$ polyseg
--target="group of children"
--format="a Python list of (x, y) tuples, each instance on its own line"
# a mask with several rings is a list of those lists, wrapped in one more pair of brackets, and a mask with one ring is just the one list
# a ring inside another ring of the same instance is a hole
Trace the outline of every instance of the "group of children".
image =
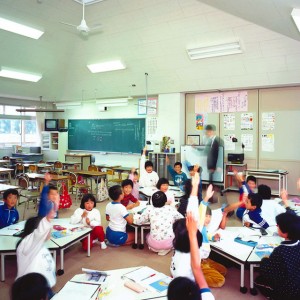
[[(175, 183), (185, 191), (185, 195), (181, 200), (177, 211), (174, 205), (174, 196), (168, 192), (169, 183), (167, 179), (158, 177), (151, 161), (145, 161), (145, 148), (141, 160), (140, 178), (138, 182), (138, 173), (133, 169), (130, 177), (122, 182), (121, 186), (116, 185), (109, 188), (109, 196), (112, 201), (107, 204), (105, 212), (108, 223), (105, 234), (103, 228), (99, 211), (96, 207), (96, 198), (91, 194), (85, 194), (81, 201), (80, 207), (76, 209), (70, 220), (70, 224), (81, 224), (92, 228), (90, 246), (94, 245), (95, 241), (99, 240), (101, 249), (107, 249), (106, 244), (113, 246), (129, 245), (133, 243), (134, 233), (127, 226), (133, 223), (138, 224), (150, 223), (150, 233), (145, 237), (149, 249), (161, 255), (165, 255), (174, 249), (170, 268), (171, 274), (175, 278), (169, 288), (168, 299), (176, 300), (181, 295), (179, 290), (191, 289), (188, 295), (195, 295), (184, 299), (199, 299), (199, 293), (195, 281), (201, 289), (202, 299), (214, 299), (208, 287), (222, 287), (225, 282), (226, 268), (220, 264), (209, 259), (210, 249), (210, 241), (215, 241), (220, 238), (219, 234), (213, 235), (206, 230), (211, 218), (211, 211), (208, 206), (208, 200), (213, 196), (213, 190), (210, 184), (203, 199), (199, 166), (193, 166), (189, 168), (191, 179), (187, 179), (186, 175), (181, 170), (181, 163), (176, 163), (173, 169), (169, 166)], [(16, 284), (20, 284), (19, 279), (27, 274), (36, 273), (42, 274), (47, 279), (48, 285), (47, 294), (50, 299), (53, 293), (51, 289), (56, 283), (53, 259), (48, 250), (43, 244), (50, 237), (51, 225), (50, 220), (56, 216), (59, 203), (59, 195), (57, 189), (49, 184), (51, 177), (47, 174), (45, 178), (45, 184), (41, 197), (38, 216), (27, 220), (23, 233), (17, 247), (18, 272)], [(275, 249), (268, 260), (264, 259), (261, 266), (261, 274), (256, 283), (260, 289), (263, 285), (262, 292), (275, 298), (281, 293), (287, 294), (288, 289), (292, 300), (294, 295), (300, 296), (300, 288), (294, 283), (299, 282), (300, 276), (299, 268), (300, 260), (300, 218), (287, 209), (287, 213), (283, 212), (276, 217), (278, 228), (278, 234), (285, 239), (281, 246)], [(240, 197), (239, 201), (224, 208), (223, 217), (220, 223), (220, 229), (225, 227), (227, 215), (230, 211), (237, 209), (237, 216), (242, 219), (244, 226), (267, 229), (270, 225), (262, 216), (261, 207), (264, 199), (271, 199), (271, 193), (266, 186), (258, 186), (258, 193), (253, 193), (256, 186), (256, 177), (248, 177), (246, 182), (236, 173), (237, 180), (240, 186)], [(18, 196), (17, 190), (9, 190), (4, 193), (4, 205), (0, 207), (0, 222), (1, 228), (17, 222), (19, 218), (18, 213), (15, 207)], [(141, 213), (132, 215), (129, 211), (140, 204), (138, 185), (145, 187), (157, 187), (157, 191), (151, 196), (151, 203)], [(276, 272), (281, 274), (286, 286), (283, 288), (276, 276)], [(88, 245), (88, 238), (82, 240), (82, 248), (87, 251)], [(283, 192), (282, 199), (288, 209), (287, 194)], [(295, 278), (289, 278), (292, 270)], [(290, 255), (292, 262), (287, 262)]]

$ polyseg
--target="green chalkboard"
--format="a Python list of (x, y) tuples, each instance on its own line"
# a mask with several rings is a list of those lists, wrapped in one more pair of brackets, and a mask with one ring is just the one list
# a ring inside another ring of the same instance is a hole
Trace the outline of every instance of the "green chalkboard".
[(115, 152), (140, 153), (145, 144), (145, 119), (93, 119), (91, 120), (76, 119), (72, 120), (68, 120), (68, 150), (87, 150), (92, 151)]

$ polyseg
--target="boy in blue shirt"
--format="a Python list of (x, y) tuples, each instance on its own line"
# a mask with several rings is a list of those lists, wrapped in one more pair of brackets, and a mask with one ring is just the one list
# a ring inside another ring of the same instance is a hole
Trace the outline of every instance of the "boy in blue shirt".
[(15, 189), (9, 189), (4, 192), (3, 196), (4, 204), (0, 206), (0, 229), (16, 223), (17, 223), (19, 219), (19, 215), (18, 212), (15, 207), (18, 199), (19, 195), (18, 191)]
[(166, 158), (167, 168), (173, 179), (174, 185), (178, 186), (182, 191), (183, 189), (183, 188), (187, 179), (188, 179), (186, 174), (182, 171), (182, 163), (180, 162), (175, 162), (174, 167), (173, 169), (171, 165), (170, 166), (170, 161), (167, 155)]

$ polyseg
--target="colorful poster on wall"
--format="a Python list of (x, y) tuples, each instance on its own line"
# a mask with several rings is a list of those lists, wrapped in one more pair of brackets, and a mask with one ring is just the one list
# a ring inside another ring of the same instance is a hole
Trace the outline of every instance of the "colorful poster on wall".
[(224, 130), (235, 130), (235, 114), (224, 114), (224, 122), (223, 127), (224, 125)]
[(204, 126), (204, 114), (196, 114), (196, 129), (199, 130), (203, 130)]
[(224, 146), (225, 150), (230, 151), (234, 151), (235, 149), (235, 144), (237, 143), (232, 142), (232, 138), (236, 137), (235, 136), (235, 134), (224, 134)]
[(244, 151), (247, 152), (253, 151), (253, 134), (241, 134), (241, 143), (245, 146)]
[(262, 113), (262, 130), (269, 131), (274, 130), (275, 128), (275, 113), (273, 112), (264, 112), (266, 113)]
[(261, 135), (262, 139), (262, 143), (261, 141), (262, 147), (262, 151), (267, 152), (274, 152), (275, 149), (274, 134), (263, 134)]
[(242, 113), (241, 116), (241, 130), (253, 130), (253, 113)]
[(157, 113), (158, 103), (158, 99), (156, 98), (148, 98), (148, 100), (144, 99), (138, 99), (138, 114), (141, 115), (156, 115)]

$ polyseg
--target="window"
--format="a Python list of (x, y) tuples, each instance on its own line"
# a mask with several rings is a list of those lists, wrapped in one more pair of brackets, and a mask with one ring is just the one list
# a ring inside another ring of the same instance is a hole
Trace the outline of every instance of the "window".
[(30, 113), (30, 115), (24, 113), (20, 113), (16, 112), (16, 106), (0, 105), (0, 144), (8, 145), (15, 144), (20, 145), (25, 144), (34, 144), (38, 141), (38, 137), (36, 117), (36, 113)]

